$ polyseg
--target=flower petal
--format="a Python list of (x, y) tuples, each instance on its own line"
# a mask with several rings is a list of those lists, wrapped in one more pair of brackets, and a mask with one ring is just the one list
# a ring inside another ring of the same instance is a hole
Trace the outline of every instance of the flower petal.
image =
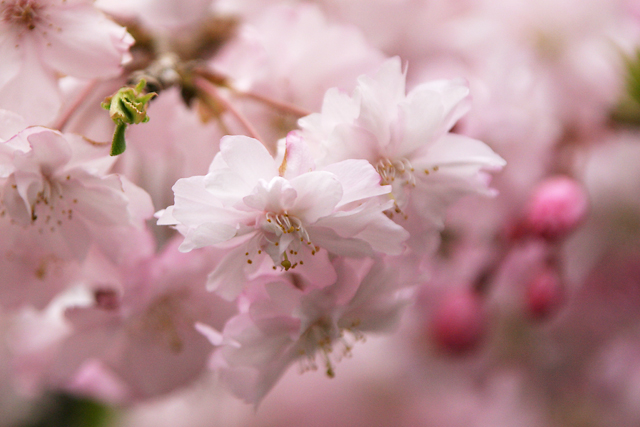
[(313, 224), (320, 218), (330, 215), (342, 198), (343, 194), (342, 186), (334, 174), (324, 171), (314, 171), (298, 176), (290, 181), (291, 185), (297, 190), (297, 197), (291, 211), (296, 216), (306, 224)]
[(273, 177), (278, 175), (278, 169), (272, 156), (262, 144), (255, 139), (244, 136), (235, 135), (233, 136), (226, 136), (221, 139), (220, 150), (223, 158), (230, 169), (237, 173), (239, 177), (252, 187), (261, 179), (269, 182)]

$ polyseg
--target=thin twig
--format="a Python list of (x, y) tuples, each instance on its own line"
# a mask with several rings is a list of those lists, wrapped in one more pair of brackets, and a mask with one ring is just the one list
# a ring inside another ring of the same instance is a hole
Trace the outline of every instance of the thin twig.
[(196, 68), (194, 73), (216, 86), (222, 86), (229, 89), (236, 96), (249, 98), (261, 102), (281, 111), (290, 114), (302, 117), (312, 114), (314, 112), (289, 102), (272, 98), (271, 97), (247, 90), (241, 90), (234, 87), (226, 76), (217, 73), (205, 68)]
[(246, 129), (249, 135), (259, 141), (264, 145), (264, 141), (257, 131), (249, 121), (229, 100), (224, 97), (214, 85), (204, 78), (198, 77), (195, 81), (196, 87), (200, 89), (217, 101), (221, 103)]
[(243, 91), (235, 90), (234, 93), (239, 96), (250, 98), (261, 102), (273, 107), (283, 112), (295, 115), (302, 117), (312, 114), (312, 112), (304, 108), (288, 102), (274, 99), (264, 95), (249, 91)]

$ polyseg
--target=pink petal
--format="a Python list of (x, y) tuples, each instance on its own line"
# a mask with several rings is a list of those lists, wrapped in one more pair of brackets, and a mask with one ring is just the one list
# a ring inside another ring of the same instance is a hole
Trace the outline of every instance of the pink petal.
[(247, 183), (253, 187), (257, 183), (259, 179), (263, 179), (268, 182), (274, 177), (278, 175), (277, 167), (271, 155), (263, 145), (258, 141), (250, 137), (234, 135), (221, 138), (220, 149), (222, 156), (229, 168), (233, 171)]
[(331, 173), (323, 171), (316, 171), (301, 175), (291, 180), (291, 184), (296, 190), (298, 195), (291, 210), (303, 223), (310, 224), (315, 223), (318, 219), (331, 214), (342, 198), (343, 194), (342, 186), (336, 177)]
[(351, 159), (325, 166), (323, 170), (335, 174), (342, 185), (344, 193), (342, 198), (336, 207), (338, 209), (352, 202), (387, 194), (391, 191), (391, 186), (380, 186), (380, 176), (370, 163), (364, 160)]
[(286, 147), (284, 163), (283, 163), (286, 167), (284, 177), (291, 179), (299, 175), (315, 170), (315, 162), (307, 144), (302, 138), (300, 132), (292, 131), (286, 136)]
[(124, 27), (118, 25), (108, 19), (90, 3), (76, 3), (65, 6), (49, 7), (47, 11), (49, 21), (60, 31), (52, 30), (43, 35), (41, 51), (43, 61), (52, 68), (66, 74), (82, 78), (105, 77), (117, 76), (122, 70), (123, 57), (133, 40)]
[[(50, 123), (58, 112), (62, 104), (60, 90), (55, 76), (52, 70), (44, 67), (40, 60), (38, 52), (26, 41), (19, 45), (23, 55), (17, 61), (19, 71), (6, 80), (5, 84), (0, 84), (0, 108), (12, 111), (22, 116), (28, 123), (41, 125)], [(3, 56), (0, 63), (8, 62)], [(0, 66), (0, 74), (5, 70)], [(0, 79), (5, 77), (0, 75)]]

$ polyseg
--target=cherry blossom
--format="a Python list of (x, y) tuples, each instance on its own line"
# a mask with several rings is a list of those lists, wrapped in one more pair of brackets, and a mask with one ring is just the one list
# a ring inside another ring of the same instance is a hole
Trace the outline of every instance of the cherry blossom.
[[(366, 161), (350, 160), (334, 164), (324, 170), (302, 170), (286, 173), (287, 160), (280, 167), (258, 140), (241, 136), (228, 136), (221, 140), (219, 153), (212, 163), (208, 174), (179, 180), (174, 187), (175, 204), (160, 214), (159, 225), (175, 225), (186, 238), (180, 248), (184, 251), (227, 242), (235, 248), (218, 265), (209, 278), (209, 287), (227, 298), (234, 298), (245, 285), (241, 272), (252, 275), (269, 257), (274, 269), (302, 268), (322, 248), (339, 255), (354, 256), (373, 255), (375, 251), (397, 255), (403, 251), (402, 241), (408, 237), (407, 232), (386, 218), (382, 212), (390, 204), (377, 197), (388, 192), (389, 186), (381, 186), (377, 173)], [(298, 144), (305, 144), (295, 135), (290, 135), (291, 154)]]
[[(115, 263), (137, 252), (122, 243), (137, 241), (147, 233), (142, 224), (153, 212), (149, 197), (143, 190), (132, 184), (124, 177), (107, 173), (113, 162), (108, 155), (106, 146), (97, 145), (76, 135), (67, 135), (42, 127), (30, 127), (20, 132), (0, 145), (0, 228), (4, 236), (1, 244), (3, 269), (8, 272), (3, 290), (3, 304), (14, 305), (28, 301), (40, 306), (68, 285), (69, 281), (78, 273), (80, 265), (93, 245)], [(143, 254), (144, 247), (139, 245), (136, 250)]]
[(89, 236), (108, 253), (118, 253), (115, 249), (109, 247), (108, 235), (113, 227), (141, 227), (143, 221), (151, 212), (150, 200), (141, 190), (119, 176), (106, 174), (112, 162), (105, 154), (103, 147), (94, 145), (78, 136), (66, 136), (46, 128), (34, 127), (22, 131), (2, 145), (2, 211), (6, 231), (16, 239), (24, 239), (23, 233), (36, 236), (42, 245), (47, 247), (58, 257), (83, 259), (92, 241)]
[(322, 112), (300, 119), (304, 137), (315, 144), (323, 163), (329, 163), (350, 158), (360, 158), (369, 161), (379, 173), (383, 184), (392, 186), (393, 210), (389, 210), (389, 216), (397, 213), (407, 217), (407, 208), (411, 203), (412, 211), (435, 226), (442, 227), (446, 207), (463, 195), (475, 192), (491, 194), (482, 170), (496, 170), (504, 166), (504, 161), (482, 142), (449, 132), (458, 119), (468, 110), (468, 88), (461, 80), (437, 81), (421, 84), (405, 95), (405, 77), (398, 57), (387, 61), (374, 77), (362, 76), (358, 79), (358, 86), (351, 97), (332, 89), (325, 96)]
[(62, 340), (52, 368), (44, 374), (43, 380), (66, 387), (78, 387), (81, 376), (86, 374), (87, 363), (99, 362), (107, 372), (93, 383), (93, 388), (82, 387), (77, 390), (102, 398), (101, 394), (107, 392), (110, 385), (108, 376), (112, 376), (122, 384), (124, 394), (118, 402), (142, 399), (171, 391), (198, 378), (204, 372), (212, 346), (193, 326), (199, 321), (220, 328), (235, 311), (234, 306), (204, 288), (203, 284), (210, 265), (220, 254), (210, 250), (193, 251), (187, 254), (177, 252), (177, 244), (174, 240), (166, 246), (163, 252), (119, 268), (106, 264), (112, 280), (106, 281), (104, 276), (87, 280), (93, 299), (90, 305), (68, 308), (65, 313), (71, 332)]
[(45, 124), (52, 120), (59, 109), (62, 101), (57, 81), (60, 74), (70, 75), (82, 78), (109, 77), (118, 75), (122, 70), (121, 65), (133, 40), (126, 30), (108, 19), (87, 0), (5, 0), (0, 6), (0, 50), (3, 60), (0, 64), (0, 107), (16, 112), (24, 117), (31, 124)]
[[(54, 413), (84, 404), (86, 398), (118, 415), (117, 426), (223, 425), (228, 426), (392, 426), (441, 425), (490, 426), (640, 425), (639, 375), (640, 191), (640, 15), (636, 0), (232, 0), (0, 0), (0, 425), (74, 424)], [(115, 158), (108, 155), (115, 122), (117, 126)]]
[(316, 5), (301, 4), (296, 6), (282, 5), (268, 8), (256, 19), (239, 31), (238, 38), (229, 43), (212, 63), (212, 67), (232, 79), (232, 84), (241, 90), (250, 90), (260, 94), (288, 101), (305, 108), (320, 108), (325, 90), (334, 86), (347, 91), (354, 87), (355, 78), (364, 72), (371, 71), (383, 61), (382, 53), (370, 47), (355, 27), (332, 25)]
[(364, 339), (364, 333), (373, 333), (387, 331), (396, 323), (402, 310), (408, 303), (411, 293), (406, 293), (406, 288), (416, 284), (409, 278), (395, 272), (391, 264), (378, 260), (340, 260), (335, 261), (339, 279), (331, 286), (305, 293), (289, 283), (290, 277), (281, 276), (279, 280), (268, 283), (248, 295), (249, 304), (245, 310), (227, 322), (222, 333), (222, 346), (214, 355), (211, 363), (220, 373), (223, 379), (235, 393), (246, 401), (257, 405), (289, 366), (298, 360), (302, 371), (321, 369), (330, 377), (335, 376), (334, 362), (350, 355), (353, 344)]

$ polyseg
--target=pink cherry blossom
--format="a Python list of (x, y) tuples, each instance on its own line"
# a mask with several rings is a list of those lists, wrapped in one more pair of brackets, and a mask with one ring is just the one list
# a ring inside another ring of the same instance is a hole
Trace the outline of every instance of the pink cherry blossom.
[(33, 127), (21, 131), (0, 145), (0, 228), (4, 236), (0, 244), (2, 269), (7, 272), (2, 290), (4, 305), (11, 306), (29, 303), (42, 306), (66, 286), (79, 272), (82, 263), (93, 246), (116, 263), (136, 253), (144, 253), (144, 246), (137, 244), (129, 247), (125, 242), (137, 242), (145, 236), (144, 220), (152, 215), (153, 211), (149, 196), (122, 176), (107, 173), (113, 162), (108, 155), (108, 146), (96, 144), (75, 135), (65, 135), (47, 128)]
[(212, 357), (212, 366), (219, 371), (223, 379), (235, 393), (246, 401), (257, 405), (290, 365), (299, 360), (301, 371), (323, 369), (330, 378), (335, 375), (334, 362), (349, 355), (354, 343), (364, 339), (364, 333), (377, 333), (389, 331), (396, 323), (411, 294), (406, 292), (407, 288), (415, 284), (410, 278), (394, 271), (392, 264), (379, 260), (349, 260), (339, 259), (334, 262), (339, 279), (330, 286), (306, 294), (288, 282), (292, 277), (283, 276), (277, 281), (271, 282), (258, 289), (249, 297), (250, 303), (246, 309), (226, 323), (222, 336), (225, 343)]
[(194, 380), (206, 369), (207, 360), (213, 347), (194, 327), (198, 321), (220, 328), (235, 311), (233, 305), (204, 289), (203, 283), (211, 263), (221, 255), (211, 250), (193, 251), (187, 254), (179, 253), (175, 239), (159, 254), (118, 265), (103, 257), (93, 258), (91, 267), (81, 279), (85, 286), (79, 289), (81, 297), (62, 304), (55, 302), (45, 312), (32, 314), (16, 326), (23, 331), (16, 331), (15, 364), (20, 370), (18, 378), (33, 388), (57, 387), (102, 399), (114, 399), (118, 404), (169, 392)]
[[(338, 255), (354, 256), (373, 255), (376, 251), (391, 254), (400, 254), (403, 249), (402, 243), (408, 236), (406, 231), (389, 220), (382, 212), (390, 205), (378, 196), (388, 193), (389, 187), (379, 185), (379, 175), (366, 161), (349, 160), (331, 165), (324, 170), (306, 170), (296, 174), (286, 173), (286, 161), (279, 167), (269, 153), (256, 139), (240, 136), (228, 136), (221, 139), (220, 152), (212, 163), (208, 174), (179, 180), (174, 187), (175, 203), (160, 215), (159, 225), (175, 225), (186, 238), (179, 249), (186, 251), (205, 246), (226, 244), (235, 247), (215, 269), (209, 279), (209, 287), (227, 298), (236, 297), (245, 285), (239, 273), (252, 274), (269, 258), (273, 268), (303, 268), (321, 248)], [(303, 144), (295, 135), (291, 135), (292, 145)]]
[(87, 0), (5, 0), (0, 6), (0, 55), (3, 59), (0, 63), (0, 107), (16, 112), (24, 117), (31, 124), (46, 124), (53, 119), (61, 104), (61, 97), (57, 81), (60, 73), (82, 78), (111, 77), (119, 74), (122, 70), (121, 65), (133, 40), (126, 30), (108, 19)]
[(325, 91), (331, 87), (338, 87), (344, 90), (352, 88), (357, 76), (378, 66), (384, 58), (382, 54), (368, 45), (355, 27), (331, 25), (317, 6), (303, 3), (295, 6), (281, 5), (269, 7), (255, 20), (240, 30), (238, 39), (231, 42), (212, 62), (213, 68), (230, 77), (235, 85), (242, 90), (251, 90), (261, 94), (292, 102), (305, 108), (320, 108)]
[[(0, 426), (41, 425), (37, 419), (21, 419), (27, 411), (63, 426), (72, 422), (41, 411), (87, 397), (125, 416), (104, 425), (154, 426), (467, 426), (471, 427), (597, 425), (627, 427), (640, 426), (640, 218), (640, 65), (640, 2), (636, 0), (0, 0)], [(115, 124), (100, 104), (107, 96), (142, 82), (157, 94), (148, 106), (149, 123), (127, 127), (127, 151), (115, 158), (107, 155)], [(161, 211), (153, 224), (151, 200)], [(394, 329), (393, 337), (374, 336)]]
[(445, 209), (461, 196), (473, 192), (490, 194), (485, 176), (480, 172), (484, 169), (496, 170), (504, 166), (504, 161), (482, 142), (449, 132), (458, 119), (468, 110), (468, 89), (462, 81), (435, 81), (417, 86), (409, 94), (405, 94), (405, 77), (398, 57), (386, 62), (374, 77), (360, 76), (358, 86), (351, 97), (334, 90), (327, 93), (321, 114), (313, 114), (299, 120), (304, 137), (314, 143), (324, 164), (351, 158), (366, 159), (377, 169), (383, 184), (391, 185), (395, 212), (403, 214), (411, 204), (412, 211), (435, 226), (442, 227)]
[(77, 136), (63, 134), (46, 128), (32, 127), (20, 132), (0, 146), (2, 197), (3, 226), (7, 235), (7, 240), (24, 240), (26, 235), (35, 237), (41, 246), (47, 247), (56, 257), (83, 259), (93, 240), (107, 253), (114, 254), (118, 251), (109, 247), (110, 234), (117, 228), (136, 227), (141, 228), (145, 218), (151, 215), (152, 209), (148, 195), (130, 183), (123, 177), (106, 174), (113, 160), (108, 157), (104, 146), (97, 146)]

